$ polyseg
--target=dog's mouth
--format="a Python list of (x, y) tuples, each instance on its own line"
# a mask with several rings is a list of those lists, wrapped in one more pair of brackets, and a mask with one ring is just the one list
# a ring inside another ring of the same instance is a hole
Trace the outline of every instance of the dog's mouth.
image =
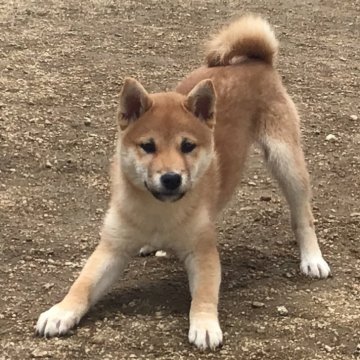
[(144, 182), (146, 188), (156, 199), (161, 201), (164, 202), (174, 202), (179, 200), (185, 196), (186, 192), (182, 192), (178, 190), (174, 191), (169, 191), (165, 190), (163, 191), (159, 191), (152, 189), (148, 186), (147, 182)]

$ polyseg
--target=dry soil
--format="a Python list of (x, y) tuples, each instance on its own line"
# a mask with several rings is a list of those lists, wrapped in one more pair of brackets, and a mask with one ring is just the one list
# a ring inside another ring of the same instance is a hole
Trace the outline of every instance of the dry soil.
[[(360, 4), (358, 0), (268, 1), (153, 0), (131, 1), (0, 0), (0, 338), (0, 359), (50, 358), (55, 359), (335, 359), (347, 360), (360, 358), (360, 343), (359, 157), (360, 141), (359, 72)], [(71, 336), (46, 340), (34, 337), (34, 325), (39, 313), (61, 299), (98, 241), (98, 234), (108, 199), (108, 166), (115, 139), (115, 113), (118, 94), (124, 77), (133, 75), (153, 91), (171, 89), (185, 74), (203, 62), (201, 47), (208, 34), (237, 14), (249, 11), (262, 14), (273, 24), (281, 44), (278, 68), (301, 113), (304, 147), (312, 179), (317, 230), (323, 251), (332, 268), (333, 277), (326, 280), (309, 280), (299, 274), (298, 254), (289, 225), (288, 209), (276, 186), (264, 169), (259, 155), (254, 151), (239, 190), (218, 224), (223, 270), (220, 317), (225, 339), (223, 348), (214, 353), (197, 351), (187, 341), (189, 298), (186, 277), (182, 267), (173, 256), (134, 259), (122, 280), (84, 319)], [(286, 306), (288, 316), (280, 316), (278, 306)]]

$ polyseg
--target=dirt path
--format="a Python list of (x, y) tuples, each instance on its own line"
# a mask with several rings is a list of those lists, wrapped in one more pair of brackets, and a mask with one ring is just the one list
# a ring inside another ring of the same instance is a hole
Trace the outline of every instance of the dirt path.
[[(360, 335), (359, 164), (360, 144), (359, 123), (360, 1), (320, 0), (310, 1), (174, 1), (156, 0), (130, 1), (0, 0), (0, 359), (50, 358), (55, 359), (312, 359), (356, 359), (360, 357)], [(33, 327), (39, 313), (61, 298), (98, 240), (98, 234), (108, 198), (108, 166), (114, 143), (116, 97), (125, 76), (133, 76), (140, 80), (152, 91), (168, 89), (203, 60), (198, 50), (210, 31), (243, 10), (257, 12), (270, 19), (282, 44), (278, 65), (280, 72), (302, 115), (304, 145), (313, 182), (314, 204), (318, 232), (325, 256), (332, 266), (334, 277), (325, 281), (311, 281), (298, 274), (298, 256), (289, 225), (287, 208), (256, 153), (233, 202), (219, 222), (219, 235), (223, 269), (220, 317), (225, 336), (224, 348), (215, 353), (199, 353), (187, 343), (189, 296), (184, 271), (175, 258), (136, 258), (131, 264), (123, 280), (85, 319), (71, 337), (46, 340), (33, 337)], [(286, 306), (289, 316), (279, 316), (277, 306)], [(261, 196), (271, 196), (271, 201), (260, 201)], [(331, 133), (336, 139), (325, 140)]]

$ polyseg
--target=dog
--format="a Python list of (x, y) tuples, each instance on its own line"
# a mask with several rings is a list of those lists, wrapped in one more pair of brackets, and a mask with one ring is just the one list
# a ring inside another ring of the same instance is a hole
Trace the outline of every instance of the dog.
[(314, 219), (311, 211), (309, 178), (300, 141), (299, 117), (295, 106), (283, 85), (274, 65), (278, 49), (278, 42), (268, 22), (259, 16), (247, 15), (226, 26), (207, 43), (206, 66), (200, 67), (183, 80), (173, 92), (149, 94), (139, 82), (130, 78), (126, 79), (120, 94), (118, 117), (118, 139), (111, 169), (111, 200), (103, 225), (99, 244), (63, 300), (40, 315), (35, 329), (38, 335), (48, 337), (63, 335), (69, 332), (120, 276), (130, 258), (146, 245), (156, 249), (173, 250), (185, 265), (188, 275), (191, 295), (189, 341), (201, 349), (214, 349), (222, 344), (223, 337), (218, 318), (218, 297), (221, 278), (220, 263), (216, 242), (216, 218), (230, 198), (238, 184), (246, 157), (252, 144), (256, 144), (262, 149), (265, 161), (279, 184), (290, 206), (292, 227), (300, 250), (300, 271), (306, 275), (316, 278), (327, 278), (331, 270), (322, 255), (314, 228)]

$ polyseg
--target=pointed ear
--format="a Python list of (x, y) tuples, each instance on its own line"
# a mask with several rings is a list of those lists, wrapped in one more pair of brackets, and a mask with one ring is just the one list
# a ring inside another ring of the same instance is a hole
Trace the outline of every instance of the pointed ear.
[(118, 120), (121, 130), (125, 130), (129, 123), (137, 119), (150, 108), (152, 104), (152, 100), (150, 99), (149, 95), (140, 83), (134, 79), (130, 78), (126, 78), (122, 89), (120, 93), (120, 98), (118, 116)]
[(203, 121), (212, 129), (215, 125), (215, 113), (216, 99), (216, 95), (213, 83), (210, 79), (200, 81), (195, 87), (194, 87), (188, 95), (185, 101), (185, 107), (191, 112), (198, 118)]

